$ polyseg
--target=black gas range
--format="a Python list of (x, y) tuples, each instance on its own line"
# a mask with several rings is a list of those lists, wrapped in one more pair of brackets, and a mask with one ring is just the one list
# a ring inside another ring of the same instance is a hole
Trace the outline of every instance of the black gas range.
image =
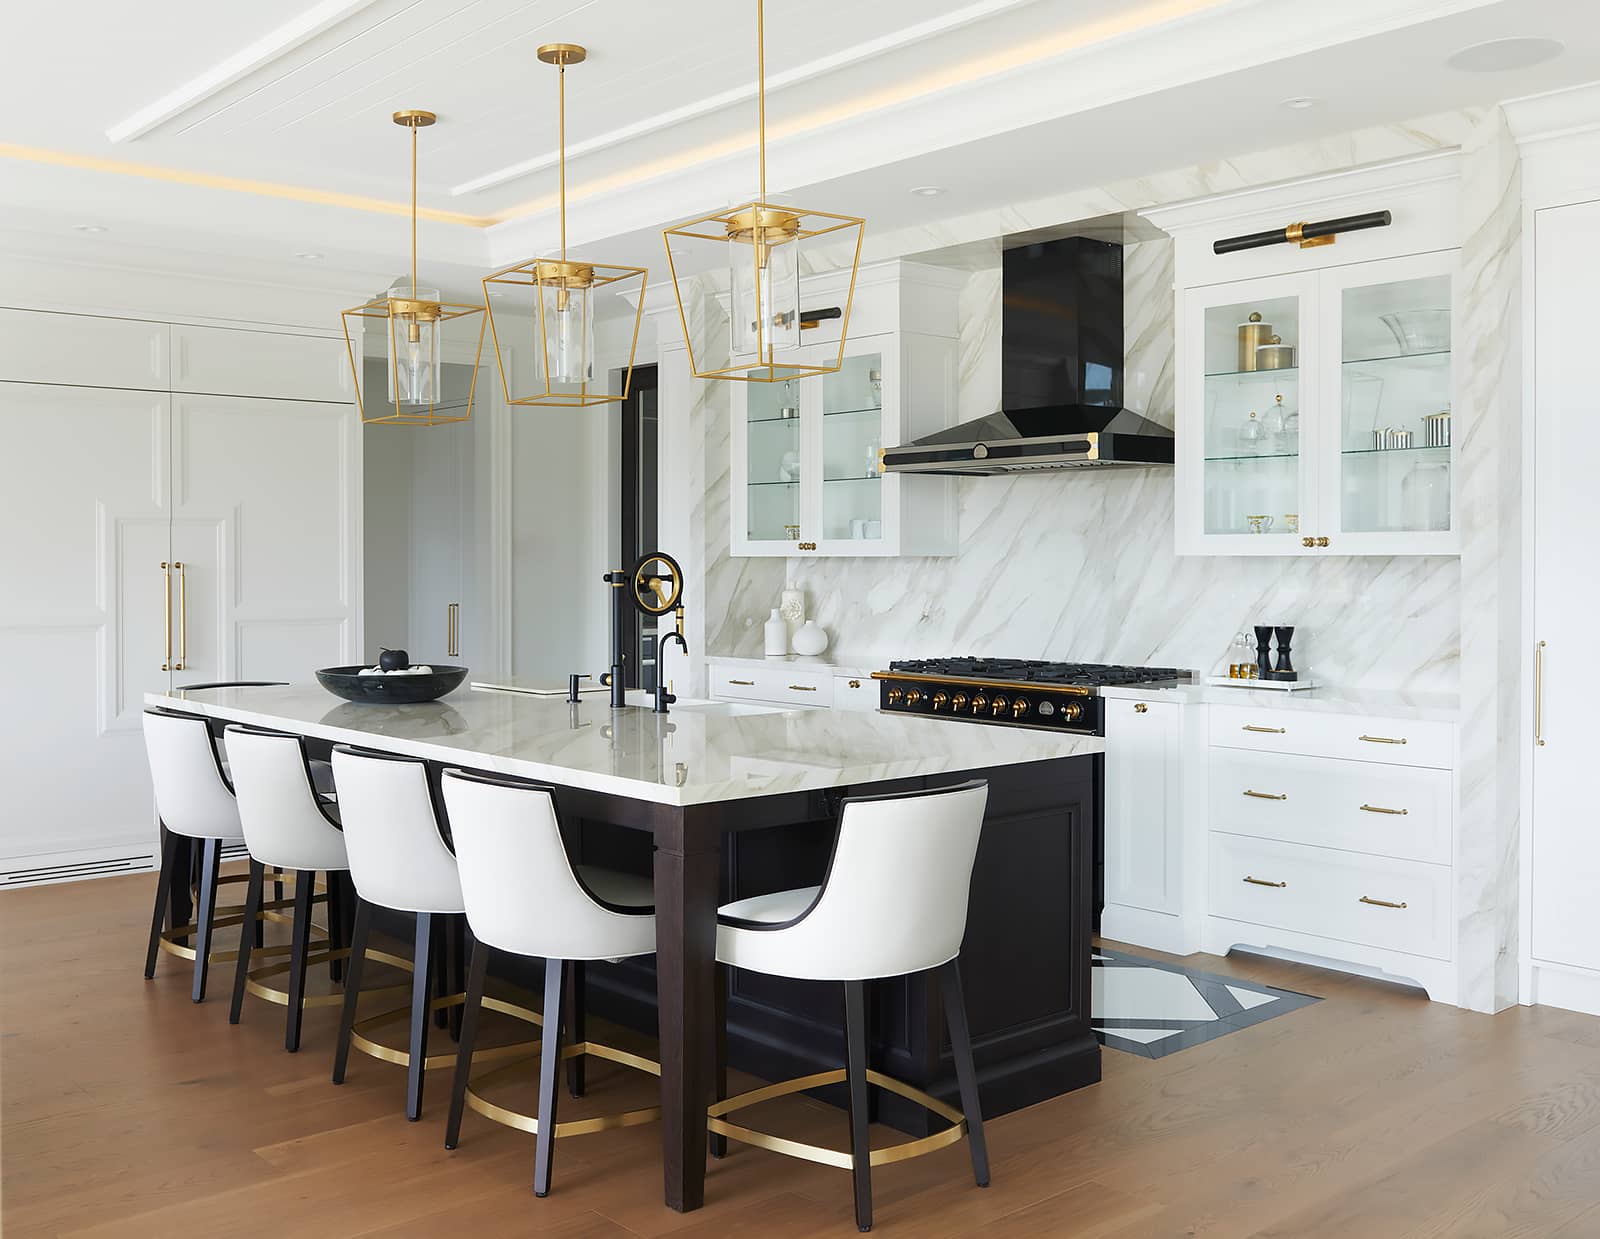
[(892, 661), (888, 670), (873, 673), (880, 684), (880, 707), (883, 711), (1094, 735), (1104, 734), (1101, 688), (1113, 686), (1161, 684), (1188, 680), (1191, 673), (1181, 669), (967, 657)]

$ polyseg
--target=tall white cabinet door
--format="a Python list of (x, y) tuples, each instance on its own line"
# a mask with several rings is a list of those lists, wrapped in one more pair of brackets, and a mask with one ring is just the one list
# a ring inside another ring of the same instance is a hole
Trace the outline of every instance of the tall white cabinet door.
[(148, 856), (154, 848), (155, 827), (140, 727), (144, 692), (162, 690), (168, 683), (164, 600), (169, 556), (167, 494), (169, 397), (164, 393), (0, 382), (0, 430), (11, 466), (0, 492), (0, 666), (4, 666), (9, 707), (0, 717), (7, 810), (0, 817), (0, 869), (26, 868), (28, 858), (68, 859), (76, 851), (126, 848), (129, 857)]
[(1600, 523), (1600, 395), (1594, 380), (1595, 285), (1600, 281), (1600, 202), (1539, 211), (1536, 218), (1536, 349), (1535, 572), (1533, 637), (1543, 644), (1537, 727), (1544, 744), (1534, 744), (1531, 900), (1531, 954), (1533, 959), (1600, 970), (1600, 833), (1597, 828), (1593, 774), (1595, 726), (1586, 673), (1600, 607), (1600, 572), (1596, 572), (1593, 533)]
[(359, 660), (357, 545), (361, 503), (359, 420), (350, 405), (232, 397), (173, 396), (172, 476), (173, 496), (172, 557), (182, 566), (177, 622), (186, 665), (177, 683), (236, 679), (309, 681), (317, 668)]
[(1182, 706), (1175, 704), (1108, 699), (1105, 703), (1107, 744), (1105, 759), (1106, 903), (1175, 916), (1182, 911), (1181, 883), (1183, 874), (1180, 757)]
[(418, 429), (381, 428), (386, 431), (413, 434), (410, 521), (410, 581), (409, 652), (412, 662), (473, 666), (473, 643), (468, 634), (475, 631), (482, 617), (474, 596), (474, 421)]

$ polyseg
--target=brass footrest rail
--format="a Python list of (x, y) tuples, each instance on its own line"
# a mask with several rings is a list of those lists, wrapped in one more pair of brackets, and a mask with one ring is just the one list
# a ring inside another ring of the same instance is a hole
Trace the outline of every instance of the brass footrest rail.
[[(722, 1116), (775, 1098), (824, 1086), (847, 1082), (847, 1072), (840, 1068), (758, 1088), (708, 1106), (708, 1131), (770, 1151), (844, 1169), (852, 1169), (852, 1153), (790, 1140), (727, 1122)], [(922, 1091), (875, 1071), (867, 1070), (867, 1082), (907, 1098), (951, 1122), (952, 1126), (926, 1137), (871, 1151), (868, 1164), (875, 1167), (920, 1157), (960, 1141), (967, 1133), (967, 1125), (962, 1112)]]
[[(287, 959), (281, 958), (260, 968), (253, 968), (246, 974), (245, 991), (270, 1002), (285, 1006), (289, 1003), (288, 991), (262, 984), (266, 978), (287, 973), (292, 965)], [(333, 961), (349, 959), (351, 952), (349, 948), (331, 949), (330, 941), (322, 940), (309, 943), (306, 969)], [(302, 1003), (304, 1009), (341, 1006), (345, 1000), (342, 991), (330, 994), (305, 996)], [(287, 946), (252, 948), (252, 958), (261, 955), (280, 957), (287, 955), (291, 949)], [(410, 971), (410, 963), (369, 949), (365, 958), (397, 966), (403, 964)], [(401, 985), (365, 991), (368, 995), (397, 996), (409, 991), (409, 986)]]
[[(411, 1060), (409, 1051), (386, 1046), (366, 1036), (362, 1030), (369, 1030), (409, 1018), (411, 1009), (406, 1005), (357, 1021), (351, 1030), (350, 1047), (379, 1060), (409, 1068)], [(534, 1042), (521, 1042), (510, 1045), (474, 1051), (472, 1062), (498, 1062), (527, 1056)], [(499, 1012), (541, 1027), (542, 1019), (537, 1011), (486, 995), (482, 1000), (482, 1008)], [(423, 1070), (432, 1070), (454, 1066), (458, 1055), (453, 1051), (426, 1056)], [(429, 1014), (463, 1005), (466, 994), (458, 993), (429, 1001)], [(369, 950), (365, 958), (413, 971), (412, 961)]]
[[(186, 925), (161, 931), (157, 944), (160, 950), (186, 960), (195, 960), (195, 949), (181, 944), (176, 939), (195, 937), (199, 931), (198, 922), (192, 922)], [(293, 925), (293, 913), (285, 913), (283, 909), (293, 909), (293, 899), (264, 902), (258, 912), (258, 920)], [(244, 924), (243, 905), (217, 907), (212, 924), (213, 931)], [(215, 964), (237, 961), (237, 950), (211, 951), (208, 959)], [(278, 947), (253, 948), (253, 952), (280, 954)], [(326, 901), (325, 894), (313, 897), (313, 903)]]
[[(616, 1114), (556, 1123), (553, 1135), (559, 1138), (641, 1125), (660, 1120), (662, 1110), (659, 1105)], [(587, 1041), (562, 1048), (559, 1056), (562, 1060), (587, 1055), (629, 1067), (659, 1077), (662, 1071), (658, 1062), (605, 1044)], [(465, 1095), (467, 1106), (477, 1113), (500, 1124), (533, 1134), (539, 1131), (536, 1117), (487, 1101), (469, 1085)], [(537, 1049), (530, 1055), (524, 1055), (523, 1059), (485, 1074), (472, 1083), (482, 1086), (500, 1079), (529, 1059), (537, 1060), (541, 1056)]]

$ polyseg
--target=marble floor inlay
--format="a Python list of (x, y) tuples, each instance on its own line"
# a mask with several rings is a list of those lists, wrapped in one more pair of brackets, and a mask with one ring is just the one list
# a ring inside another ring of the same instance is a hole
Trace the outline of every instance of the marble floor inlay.
[(1092, 1027), (1104, 1046), (1156, 1059), (1315, 1003), (1319, 998), (1235, 978), (1226, 978), (1122, 952), (1096, 949), (1092, 961)]

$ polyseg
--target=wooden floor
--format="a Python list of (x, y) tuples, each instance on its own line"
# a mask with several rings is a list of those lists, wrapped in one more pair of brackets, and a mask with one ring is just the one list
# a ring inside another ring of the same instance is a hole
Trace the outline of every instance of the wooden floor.
[[(184, 964), (164, 955), (154, 983), (140, 975), (153, 877), (144, 874), (0, 895), (0, 1215), (6, 1239), (34, 1236), (523, 1236), (606, 1239), (661, 1235), (794, 1237), (853, 1233), (849, 1174), (738, 1146), (709, 1172), (704, 1211), (680, 1216), (663, 1207), (654, 1126), (573, 1138), (557, 1146), (554, 1192), (544, 1201), (531, 1195), (532, 1139), (468, 1113), (457, 1152), (441, 1148), (448, 1073), (430, 1072), (424, 1120), (412, 1125), (402, 1117), (403, 1070), (354, 1054), (345, 1087), (328, 1082), (334, 1010), (310, 1011), (300, 1054), (282, 1052), (282, 1008), (249, 997), (240, 1027), (227, 1025), (228, 968), (218, 969), (206, 1004), (191, 1006)], [(1272, 961), (1191, 957), (1201, 967), (1320, 995), (1327, 1001), (1157, 1061), (1106, 1050), (1103, 1084), (988, 1124), (994, 1186), (973, 1188), (963, 1145), (876, 1172), (877, 1232), (893, 1236), (1083, 1236), (1153, 1239), (1169, 1236), (1558, 1236), (1600, 1237), (1600, 1021), (1549, 1009), (1515, 1009), (1492, 1019), (1429, 1003), (1405, 991)], [(607, 1064), (593, 1065), (591, 1097), (564, 1107), (563, 1119), (648, 1103), (648, 1082)], [(748, 1112), (758, 1122), (845, 1142), (843, 1115), (802, 1099)], [(496, 1098), (531, 1110), (532, 1070)]]

